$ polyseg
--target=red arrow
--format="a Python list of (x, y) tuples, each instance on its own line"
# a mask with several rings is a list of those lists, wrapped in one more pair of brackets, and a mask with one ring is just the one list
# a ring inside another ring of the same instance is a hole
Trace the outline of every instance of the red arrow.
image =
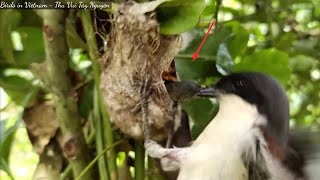
[(210, 26), (200, 45), (195, 53), (193, 53), (193, 61), (195, 61), (198, 57), (198, 53), (199, 55), (200, 49), (201, 49), (209, 34), (209, 33), (214, 25), (215, 24), (215, 20), (214, 19)]

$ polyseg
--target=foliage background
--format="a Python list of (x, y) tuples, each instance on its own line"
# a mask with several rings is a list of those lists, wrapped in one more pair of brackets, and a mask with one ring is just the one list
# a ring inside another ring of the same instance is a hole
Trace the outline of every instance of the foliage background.
[[(178, 0), (172, 2), (178, 2), (179, 6), (170, 6), (162, 5), (157, 8), (158, 19), (161, 23), (161, 32), (165, 34), (175, 34), (187, 31), (191, 38), (189, 46), (178, 54), (176, 58), (176, 67), (181, 79), (194, 80), (204, 85), (210, 85), (222, 76), (233, 72), (246, 71), (257, 71), (269, 74), (279, 80), (286, 89), (290, 100), (291, 128), (309, 128), (314, 131), (320, 129), (320, 16), (320, 0), (299, 0), (293, 2), (289, 0), (226, 0), (222, 1), (208, 0), (185, 1), (185, 5)], [(1, 135), (0, 146), (0, 179), (31, 179), (40, 157), (34, 150), (28, 138), (25, 125), (22, 121), (23, 113), (40, 101), (52, 101), (52, 96), (30, 70), (31, 64), (44, 62), (45, 52), (42, 28), (42, 20), (34, 10), (0, 9), (0, 81), (1, 85), (0, 94), (1, 102), (0, 131)], [(88, 14), (81, 10), (69, 10), (69, 15), (66, 22), (66, 35), (69, 48), (69, 65), (72, 70), (76, 80), (72, 87), (79, 89), (80, 98), (77, 103), (81, 119), (88, 123), (82, 127), (87, 141), (91, 131), (94, 138), (89, 144), (95, 156), (103, 151), (104, 147), (112, 145), (119, 138), (114, 131), (112, 142), (105, 141), (109, 136), (99, 130), (97, 119), (101, 119), (101, 123), (108, 121), (107, 116), (102, 113), (101, 106), (97, 101), (97, 95), (95, 73), (96, 57), (89, 54), (94, 45), (97, 51), (102, 52), (104, 47), (102, 43), (108, 30), (103, 29), (94, 23), (98, 22), (106, 27), (109, 25), (100, 18), (101, 14), (111, 12), (91, 11), (92, 21), (85, 21)], [(187, 112), (191, 120), (193, 137), (196, 137), (214, 116), (217, 110), (216, 102), (205, 99), (184, 102), (183, 107)], [(145, 173), (143, 168), (144, 156), (137, 144), (128, 152), (115, 154), (116, 166), (118, 170), (128, 165), (124, 162), (129, 158), (136, 160), (136, 164), (128, 166), (132, 176), (138, 179)], [(199, 57), (194, 63), (191, 59), (213, 18), (217, 20), (214, 28), (200, 52)], [(108, 166), (103, 173), (99, 170), (100, 177), (114, 179), (110, 170), (110, 154), (105, 154), (98, 162), (99, 168)], [(92, 27), (97, 33), (95, 44), (90, 43), (86, 37), (85, 27)], [(103, 130), (113, 131), (112, 127)], [(151, 180), (157, 177), (150, 175)], [(63, 170), (68, 166), (64, 164)], [(102, 158), (107, 164), (103, 163)]]

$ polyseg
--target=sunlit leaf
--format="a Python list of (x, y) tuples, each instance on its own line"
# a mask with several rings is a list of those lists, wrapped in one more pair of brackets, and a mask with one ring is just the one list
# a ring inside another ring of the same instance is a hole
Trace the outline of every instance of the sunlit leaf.
[(0, 169), (7, 173), (10, 177), (12, 179), (14, 179), (12, 174), (7, 163), (3, 158), (4, 157), (0, 156)]
[(216, 0), (206, 0), (205, 3), (205, 7), (202, 13), (201, 14), (201, 20), (211, 20), (215, 17), (213, 17), (216, 10), (215, 7), (216, 9)]
[(223, 44), (220, 44), (217, 55), (217, 59), (216, 64), (217, 69), (221, 74), (226, 75), (230, 73), (233, 66), (234, 65), (233, 60), (225, 43), (221, 43)]
[(185, 32), (191, 29), (196, 25), (201, 14), (205, 6), (204, 0), (171, 0), (173, 1), (166, 2), (162, 4), (156, 9), (158, 21), (160, 22), (160, 32), (163, 34), (178, 34), (184, 32)]
[(36, 88), (33, 86), (31, 82), (19, 76), (14, 76), (16, 75), (12, 76), (5, 76), (0, 79), (0, 83), (5, 92), (6, 92), (12, 101), (19, 105), (23, 105), (24, 100), (28, 92), (29, 92)]

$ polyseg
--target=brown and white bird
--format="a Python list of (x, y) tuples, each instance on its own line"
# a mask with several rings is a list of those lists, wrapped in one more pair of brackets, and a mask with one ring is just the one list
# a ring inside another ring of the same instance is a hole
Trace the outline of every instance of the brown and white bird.
[[(308, 150), (300, 136), (293, 136), (289, 137), (289, 107), (287, 97), (283, 89), (277, 81), (266, 75), (259, 73), (239, 73), (225, 76), (213, 86), (208, 88), (200, 88), (196, 95), (203, 97), (208, 97), (217, 98), (219, 105), (219, 111), (215, 117), (193, 143), (190, 147), (180, 148), (163, 148), (155, 142), (149, 140), (145, 142), (145, 147), (148, 154), (152, 157), (161, 158), (164, 169), (171, 170), (180, 169), (178, 180), (258, 180), (285, 180), (308, 179), (316, 180), (319, 176), (313, 174), (320, 174), (316, 169), (319, 168), (320, 160), (319, 146), (314, 146)], [(310, 158), (311, 156), (313, 160), (312, 164), (305, 158)], [(303, 157), (301, 153), (306, 153), (311, 155)]]

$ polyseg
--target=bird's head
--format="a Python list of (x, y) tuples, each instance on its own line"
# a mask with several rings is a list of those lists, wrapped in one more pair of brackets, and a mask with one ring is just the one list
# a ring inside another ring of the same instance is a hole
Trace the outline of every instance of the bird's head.
[[(285, 148), (288, 139), (289, 121), (289, 109), (288, 100), (286, 94), (280, 84), (274, 79), (264, 74), (258, 73), (238, 73), (226, 76), (225, 76), (214, 85), (210, 87), (200, 89), (197, 96), (206, 97), (213, 97), (218, 99), (218, 101), (232, 96), (228, 95), (235, 95), (239, 97), (246, 102), (257, 107), (258, 112), (267, 120), (266, 125), (261, 128), (265, 137), (269, 141), (276, 146), (276, 149), (281, 148), (281, 149)], [(237, 111), (237, 108), (240, 109), (242, 108), (235, 106), (233, 111), (231, 108), (230, 113), (247, 113)]]

